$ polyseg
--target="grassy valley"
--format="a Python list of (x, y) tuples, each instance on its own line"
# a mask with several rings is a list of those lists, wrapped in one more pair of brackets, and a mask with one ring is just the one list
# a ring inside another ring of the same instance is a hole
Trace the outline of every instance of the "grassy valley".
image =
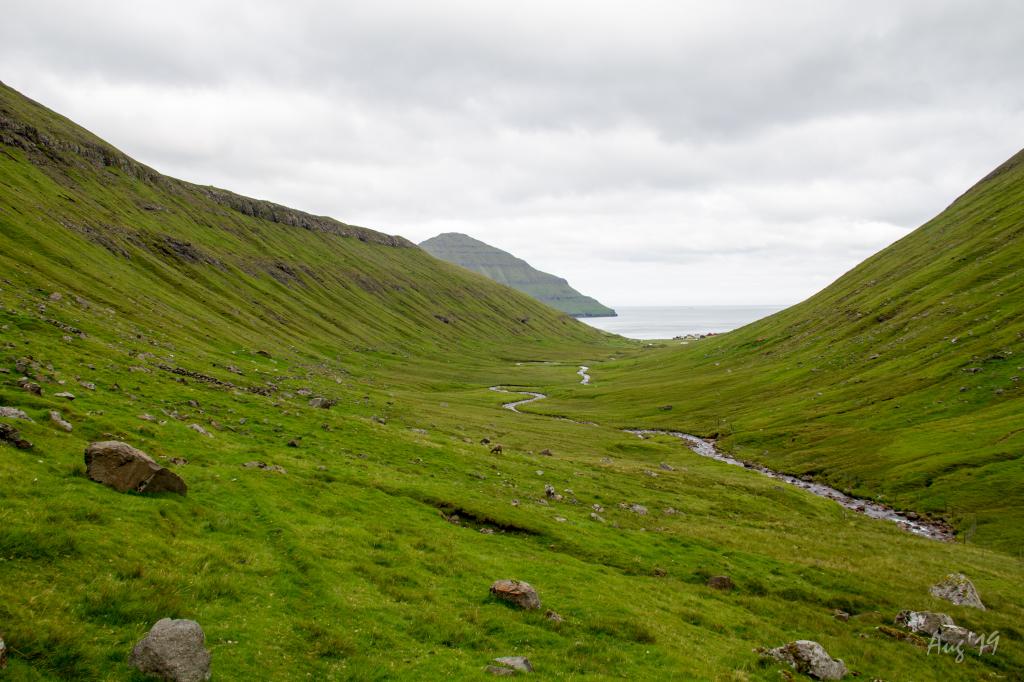
[[(483, 669), (495, 656), (528, 655), (539, 679), (777, 680), (790, 669), (753, 651), (802, 638), (817, 640), (864, 679), (912, 680), (1020, 679), (1024, 565), (1014, 547), (1021, 502), (1015, 484), (1015, 356), (1021, 328), (1011, 313), (1018, 288), (1014, 256), (1021, 170), (1014, 166), (976, 188), (941, 217), (810, 301), (738, 332), (684, 346), (639, 344), (605, 334), (479, 275), (440, 262), (402, 239), (162, 176), (45, 108), (4, 87), (0, 91), (0, 401), (31, 418), (3, 417), (32, 448), (0, 444), (0, 633), (10, 652), (5, 680), (141, 680), (127, 662), (132, 647), (160, 617), (193, 618), (205, 629), (214, 679), (490, 679)], [(756, 473), (696, 456), (669, 437), (640, 439), (619, 429), (643, 424), (718, 435), (727, 449), (957, 520), (969, 542), (941, 543), (917, 537)], [(97, 440), (121, 440), (145, 451), (187, 481), (188, 495), (119, 493), (86, 477), (82, 451)], [(895, 612), (906, 608), (945, 611), (971, 630), (1002, 635), (998, 652), (956, 660), (891, 636)], [(928, 587), (955, 570), (971, 576), (989, 610), (959, 608), (929, 595)], [(488, 596), (492, 581), (524, 579), (538, 589), (543, 609), (521, 612)], [(495, 386), (543, 391), (552, 397), (511, 412)], [(736, 589), (720, 592), (705, 584), (714, 575), (730, 575)], [(590, 365), (593, 385), (579, 385), (578, 365)], [(74, 427), (68, 433), (49, 418), (53, 410)], [(545, 414), (575, 416), (594, 425), (554, 419)]]
[(978, 183), (932, 221), (866, 261), (811, 299), (729, 334), (688, 343), (668, 342), (595, 369), (595, 386), (562, 392), (563, 401), (549, 401), (543, 409), (627, 426), (655, 424), (719, 438), (720, 445), (742, 457), (795, 473), (810, 475), (857, 494), (948, 519), (961, 530), (961, 540), (1002, 549), (1020, 558), (1024, 542), (1024, 432), (1021, 428), (1024, 367), (1024, 268), (1024, 151)]

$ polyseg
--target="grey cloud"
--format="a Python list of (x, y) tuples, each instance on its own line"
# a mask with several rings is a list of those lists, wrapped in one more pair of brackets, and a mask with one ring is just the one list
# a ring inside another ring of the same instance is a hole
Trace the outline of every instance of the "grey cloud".
[(805, 296), (855, 262), (933, 215), (971, 183), (1024, 144), (1023, 4), (1011, 1), (965, 2), (637, 2), (624, 6), (601, 3), (372, 2), (179, 2), (173, 4), (39, 0), (8, 9), (0, 26), (0, 67), (5, 81), (77, 120), (146, 163), (186, 179), (215, 184), (421, 240), (447, 228), (467, 232), (545, 265), (601, 299), (638, 302), (657, 296), (684, 298), (694, 291), (696, 272), (720, 281), (715, 296), (732, 299), (765, 295), (763, 282), (781, 282), (772, 301)]

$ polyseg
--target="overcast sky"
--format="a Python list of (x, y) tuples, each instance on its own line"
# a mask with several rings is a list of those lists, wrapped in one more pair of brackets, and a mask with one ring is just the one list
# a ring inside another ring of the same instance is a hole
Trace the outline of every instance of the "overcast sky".
[(172, 176), (221, 187), (421, 241), (442, 231), (461, 231), (510, 251), (609, 304), (796, 303), (934, 215), (971, 184), (1024, 145), (1024, 1), (806, 2), (563, 1), (279, 2), (30, 1), (5, 6), (0, 24), (0, 79), (75, 120), (136, 158)]

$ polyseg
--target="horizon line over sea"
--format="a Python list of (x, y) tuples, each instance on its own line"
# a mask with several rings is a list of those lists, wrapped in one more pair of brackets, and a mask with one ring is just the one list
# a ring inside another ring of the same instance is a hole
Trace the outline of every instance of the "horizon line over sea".
[(689, 334), (724, 333), (761, 319), (789, 307), (788, 305), (688, 305), (684, 306), (627, 306), (615, 307), (618, 317), (600, 317), (578, 318), (583, 322), (596, 328), (630, 338), (639, 340), (668, 339)]

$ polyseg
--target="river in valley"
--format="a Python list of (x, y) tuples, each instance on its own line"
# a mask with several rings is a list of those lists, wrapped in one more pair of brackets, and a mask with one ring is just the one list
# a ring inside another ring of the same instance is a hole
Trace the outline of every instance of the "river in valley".
[[(900, 512), (880, 503), (865, 499), (853, 497), (826, 485), (776, 471), (757, 463), (743, 461), (719, 451), (712, 441), (681, 432), (649, 429), (625, 429), (623, 431), (644, 439), (659, 435), (677, 438), (695, 454), (735, 466), (739, 466), (802, 489), (813, 494), (833, 501), (845, 508), (868, 517), (897, 523), (903, 529), (913, 534), (939, 541), (953, 541), (954, 532), (945, 525), (924, 520), (913, 512)], [(528, 397), (502, 404), (505, 409), (519, 413), (518, 407), (542, 400), (547, 397), (544, 393), (493, 386), (489, 390), (502, 393), (523, 395)], [(581, 367), (579, 374), (585, 378), (584, 384), (589, 383), (590, 377), (586, 372), (589, 368)], [(553, 417), (565, 421), (564, 417)], [(594, 426), (588, 422), (578, 422)]]

